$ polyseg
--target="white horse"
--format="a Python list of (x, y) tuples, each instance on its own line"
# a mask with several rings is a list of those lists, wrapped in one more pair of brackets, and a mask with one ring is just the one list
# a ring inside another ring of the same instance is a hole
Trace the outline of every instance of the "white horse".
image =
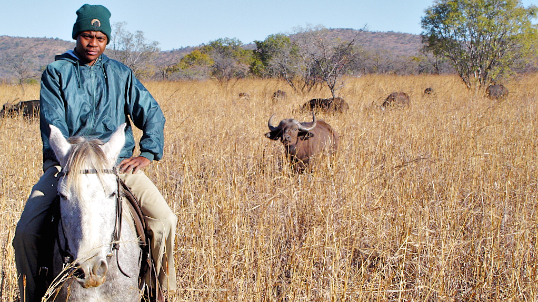
[(55, 246), (54, 273), (56, 277), (44, 299), (59, 301), (119, 301), (124, 302), (140, 300), (139, 279), (140, 263), (142, 255), (137, 235), (128, 209), (121, 211), (121, 201), (117, 176), (114, 171), (114, 166), (125, 141), (124, 124), (115, 131), (107, 143), (103, 144), (98, 140), (91, 140), (80, 137), (73, 137), (66, 140), (58, 128), (51, 125), (50, 143), (62, 168), (61, 176), (58, 185), (60, 219), (57, 228), (58, 234)]

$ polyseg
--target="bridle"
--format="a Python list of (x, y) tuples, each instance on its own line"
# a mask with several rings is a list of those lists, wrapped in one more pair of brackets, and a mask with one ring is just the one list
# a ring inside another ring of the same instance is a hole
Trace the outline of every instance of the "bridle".
[[(121, 234), (122, 216), (123, 210), (121, 196), (121, 180), (118, 175), (116, 169), (84, 169), (79, 172), (79, 174), (96, 174), (101, 173), (110, 174), (114, 174), (116, 179), (117, 184), (115, 218), (115, 223), (113, 232), (111, 236), (110, 249), (107, 256), (111, 257), (116, 250), (116, 259), (119, 270), (126, 276), (130, 278), (122, 269), (119, 263), (118, 254), (120, 246), (119, 242)], [(70, 250), (69, 243), (67, 239), (61, 218), (61, 208), (58, 202), (57, 208), (58, 224), (62, 231), (58, 233), (56, 237), (57, 243), (62, 260), (64, 269), (72, 264), (75, 259), (74, 255)], [(67, 176), (71, 171), (62, 171), (57, 174), (58, 179)], [(64, 247), (60, 243), (60, 235), (63, 235)]]

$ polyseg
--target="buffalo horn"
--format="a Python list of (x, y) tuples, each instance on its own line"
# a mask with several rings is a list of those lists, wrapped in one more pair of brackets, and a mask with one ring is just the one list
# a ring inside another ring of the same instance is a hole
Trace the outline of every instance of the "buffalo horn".
[(278, 128), (273, 126), (272, 125), (271, 121), (274, 116), (274, 114), (272, 114), (268, 121), (268, 127), (270, 131), (274, 131)]
[(315, 114), (316, 113), (312, 112), (313, 117), (312, 126), (308, 127), (306, 127), (302, 126), (299, 122), (298, 125), (299, 129), (302, 131), (310, 131), (315, 128), (317, 122), (316, 119)]

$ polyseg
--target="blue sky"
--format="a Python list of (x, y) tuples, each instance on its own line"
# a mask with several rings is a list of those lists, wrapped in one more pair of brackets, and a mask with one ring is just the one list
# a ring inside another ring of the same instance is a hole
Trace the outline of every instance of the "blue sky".
[[(223, 1), (209, 0), (150, 0), (125, 0), (92, 2), (73, 0), (19, 0), (6, 2), (0, 10), (0, 35), (24, 37), (44, 37), (71, 40), (71, 30), (76, 17), (75, 11), (85, 3), (105, 5), (112, 12), (111, 23), (127, 22), (126, 29), (131, 32), (142, 30), (148, 41), (157, 41), (162, 50), (170, 50), (188, 46), (196, 46), (221, 38), (236, 38), (245, 44), (264, 39), (271, 34), (282, 33), (286, 34), (293, 33), (295, 28), (322, 25), (329, 28), (346, 28), (361, 29), (366, 25), (370, 31), (390, 31), (417, 34), (421, 32), (420, 21), (425, 9), (433, 5), (434, 0), (294, 0), (227, 0)], [(538, 0), (522, 0), (523, 6), (538, 5)]]

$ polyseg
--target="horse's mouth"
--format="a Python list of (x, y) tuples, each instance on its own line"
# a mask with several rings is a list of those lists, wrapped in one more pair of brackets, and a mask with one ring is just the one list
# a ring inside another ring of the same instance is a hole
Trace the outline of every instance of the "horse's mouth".
[(74, 271), (73, 275), (81, 285), (84, 289), (85, 288), (97, 287), (101, 285), (105, 282), (108, 268), (107, 262), (102, 259), (99, 261), (91, 261), (90, 263), (86, 263), (87, 266), (80, 266)]
[(85, 279), (81, 279), (77, 278), (78, 281), (84, 289), (85, 288), (97, 287), (101, 285), (105, 282), (106, 276), (99, 277), (94, 275), (89, 276), (91, 277)]

